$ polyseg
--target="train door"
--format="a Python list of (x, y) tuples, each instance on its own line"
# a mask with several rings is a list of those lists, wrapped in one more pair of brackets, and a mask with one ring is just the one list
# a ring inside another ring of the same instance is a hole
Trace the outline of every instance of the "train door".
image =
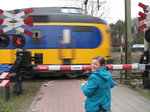
[(75, 38), (73, 38), (71, 34), (71, 30), (69, 29), (63, 29), (62, 35), (63, 34), (62, 38), (60, 40), (60, 50), (59, 48), (60, 56), (59, 54), (61, 61), (62, 59), (62, 63), (65, 64), (71, 64), (71, 59), (72, 61), (75, 57)]

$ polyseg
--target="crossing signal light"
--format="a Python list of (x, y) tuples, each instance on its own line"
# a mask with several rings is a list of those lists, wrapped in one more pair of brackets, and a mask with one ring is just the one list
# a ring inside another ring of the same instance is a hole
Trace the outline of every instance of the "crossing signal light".
[(9, 36), (5, 34), (1, 34), (3, 35), (0, 35), (0, 47), (7, 47), (9, 45), (10, 41)]
[(26, 42), (25, 38), (23, 37), (25, 36), (19, 35), (15, 35), (12, 39), (12, 41), (13, 45), (17, 48), (23, 48)]
[(150, 29), (149, 29), (145, 31), (145, 40), (148, 42), (150, 42)]

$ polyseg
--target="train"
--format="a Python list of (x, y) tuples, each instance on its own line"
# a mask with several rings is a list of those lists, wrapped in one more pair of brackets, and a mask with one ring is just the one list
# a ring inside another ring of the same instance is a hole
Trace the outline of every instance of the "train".
[[(79, 8), (69, 7), (35, 7), (33, 12), (27, 15), (23, 16), (23, 18), (32, 17), (33, 26), (31, 27), (24, 24), (21, 28), (27, 29), (34, 34), (31, 36), (12, 30), (0, 35), (0, 64), (6, 64), (13, 65), (16, 59), (16, 51), (24, 50), (30, 51), (32, 56), (37, 53), (42, 54), (42, 65), (85, 65), (90, 64), (93, 57), (98, 56), (103, 56), (107, 61), (110, 57), (111, 43), (110, 31), (109, 27), (105, 21), (97, 17), (92, 16), (84, 13), (84, 10)], [(14, 13), (22, 11), (26, 9), (19, 9), (8, 12)], [(78, 75), (73, 75), (71, 70), (67, 77), (75, 77)], [(21, 39), (21, 42), (19, 43), (19, 47), (14, 44), (17, 42), (17, 39)], [(0, 24), (0, 29), (2, 29), (6, 26)], [(6, 19), (3, 15), (0, 15), (0, 18)], [(35, 65), (38, 63), (31, 62), (31, 65)], [(28, 70), (27, 73), (33, 70)], [(17, 38), (14, 37), (17, 36)]]

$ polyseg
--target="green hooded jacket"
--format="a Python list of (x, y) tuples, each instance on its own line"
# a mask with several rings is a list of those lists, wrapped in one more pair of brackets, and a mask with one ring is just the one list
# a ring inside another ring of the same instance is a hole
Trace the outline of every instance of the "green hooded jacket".
[(116, 84), (112, 79), (111, 74), (108, 70), (107, 71), (105, 67), (102, 67), (100, 68), (95, 71), (91, 73), (88, 79), (88, 83), (87, 84), (83, 84), (81, 87), (84, 94), (87, 98), (85, 101), (85, 110), (88, 112), (94, 112), (102, 110), (102, 108), (105, 110), (110, 110), (111, 108), (111, 88), (115, 86), (113, 85), (117, 85)]

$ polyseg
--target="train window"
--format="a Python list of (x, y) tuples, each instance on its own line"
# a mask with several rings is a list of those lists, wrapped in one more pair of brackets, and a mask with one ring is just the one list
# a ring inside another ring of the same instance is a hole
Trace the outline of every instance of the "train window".
[(88, 26), (74, 26), (73, 29), (74, 32), (92, 32), (93, 31), (92, 27)]
[(33, 34), (32, 43), (35, 44), (40, 44), (41, 43), (42, 31), (39, 29), (35, 29), (33, 30)]
[(39, 22), (37, 23), (44, 22), (48, 22), (48, 16), (46, 15), (31, 15), (33, 16), (29, 16), (33, 18), (33, 22)]
[(71, 31), (68, 29), (64, 29), (63, 32), (63, 38), (62, 43), (65, 44), (70, 44), (71, 40)]

